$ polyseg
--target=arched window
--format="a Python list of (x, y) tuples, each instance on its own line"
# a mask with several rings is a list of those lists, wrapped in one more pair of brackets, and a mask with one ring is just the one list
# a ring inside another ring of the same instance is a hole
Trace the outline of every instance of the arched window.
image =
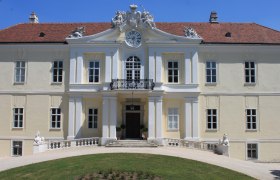
[(125, 65), (126, 69), (125, 68), (126, 74), (126, 79), (129, 80), (139, 80), (140, 78), (141, 63), (139, 58), (136, 56), (130, 56), (126, 61)]

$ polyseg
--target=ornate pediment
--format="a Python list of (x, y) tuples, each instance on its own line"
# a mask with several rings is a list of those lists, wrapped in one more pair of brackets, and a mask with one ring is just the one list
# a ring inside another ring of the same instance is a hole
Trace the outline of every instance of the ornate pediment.
[(130, 11), (125, 12), (123, 11), (117, 11), (115, 17), (113, 17), (111, 23), (113, 28), (119, 28), (121, 32), (123, 30), (125, 26), (129, 26), (133, 28), (150, 28), (152, 29), (156, 27), (154, 22), (154, 18), (148, 11), (144, 10), (143, 12), (137, 11), (136, 12), (137, 6), (138, 5), (133, 5), (130, 5)]
[(196, 39), (201, 38), (197, 33), (192, 27), (185, 27), (184, 32), (185, 32), (185, 36), (188, 38)]

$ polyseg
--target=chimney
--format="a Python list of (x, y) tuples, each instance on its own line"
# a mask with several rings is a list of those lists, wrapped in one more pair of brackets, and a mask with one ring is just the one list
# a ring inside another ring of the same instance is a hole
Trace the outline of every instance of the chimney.
[(209, 22), (212, 23), (218, 23), (218, 19), (217, 12), (213, 11), (212, 11), (210, 15), (210, 17)]
[(36, 12), (32, 12), (29, 18), (29, 23), (39, 23), (39, 20), (36, 14), (34, 13)]

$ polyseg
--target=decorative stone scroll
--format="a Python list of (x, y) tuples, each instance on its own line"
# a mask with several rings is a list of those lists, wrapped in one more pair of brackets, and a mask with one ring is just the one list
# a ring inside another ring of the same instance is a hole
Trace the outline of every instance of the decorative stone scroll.
[(185, 33), (185, 35), (186, 37), (194, 39), (201, 38), (197, 33), (192, 27), (185, 27), (184, 31)]
[(68, 36), (70, 38), (78, 38), (83, 37), (83, 36), (85, 32), (85, 27), (77, 27), (74, 31), (71, 32), (73, 33)]
[(121, 32), (123, 30), (126, 25), (133, 27), (146, 28), (150, 28), (152, 29), (156, 27), (154, 22), (154, 18), (149, 12), (145, 10), (141, 13), (140, 11), (136, 11), (137, 7), (137, 5), (133, 5), (135, 4), (131, 5), (130, 6), (130, 11), (125, 12), (121, 11), (117, 11), (115, 17), (113, 17), (111, 23), (113, 28), (120, 28)]

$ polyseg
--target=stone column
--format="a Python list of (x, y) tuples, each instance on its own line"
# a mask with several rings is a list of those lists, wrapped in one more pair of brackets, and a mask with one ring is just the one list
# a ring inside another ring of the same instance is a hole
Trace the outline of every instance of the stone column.
[(198, 54), (196, 50), (194, 53), (193, 51), (192, 62), (192, 83), (194, 84), (198, 84)]
[(154, 140), (155, 138), (155, 101), (154, 97), (149, 97), (148, 102), (148, 140)]
[(68, 124), (68, 134), (67, 139), (73, 139), (75, 138), (74, 133), (75, 113), (75, 99), (74, 97), (70, 97), (69, 100), (69, 110), (68, 117), (69, 115)]
[(162, 115), (162, 96), (156, 98), (156, 139), (159, 144), (162, 144), (163, 134), (162, 135), (163, 130)]
[(191, 63), (190, 52), (185, 52), (185, 84), (190, 84), (191, 82), (191, 78), (192, 76), (191, 71), (192, 73), (191, 68), (192, 70), (191, 66)]
[(81, 138), (82, 132), (82, 118), (83, 114), (82, 101), (82, 97), (78, 97), (77, 99), (76, 97), (76, 127), (75, 138)]
[(107, 113), (110, 113), (110, 139), (117, 139), (116, 137), (116, 133), (117, 117), (117, 97), (110, 97), (110, 111)]
[(76, 81), (78, 84), (82, 84), (83, 83), (83, 79), (84, 73), (83, 74), (84, 70), (83, 59), (83, 55), (82, 53), (78, 53), (77, 62), (77, 72), (76, 70), (77, 74), (77, 78)]
[(109, 137), (109, 111), (108, 113), (109, 109), (109, 101), (108, 97), (103, 97), (102, 114), (102, 132), (101, 145), (105, 145)]
[(184, 127), (185, 135), (184, 139), (187, 140), (193, 139), (192, 138), (192, 98), (185, 98), (185, 107), (184, 105), (185, 113), (185, 125)]

